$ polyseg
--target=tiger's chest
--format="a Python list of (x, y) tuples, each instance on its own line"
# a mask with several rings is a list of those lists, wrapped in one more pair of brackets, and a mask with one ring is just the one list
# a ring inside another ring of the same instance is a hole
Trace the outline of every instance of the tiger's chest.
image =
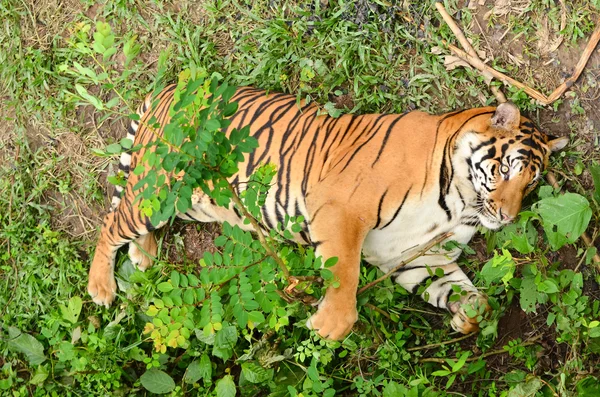
[[(438, 205), (438, 195), (432, 195), (421, 200), (414, 200), (406, 206), (397, 218), (385, 228), (380, 230), (374, 229), (369, 232), (363, 244), (362, 251), (364, 258), (368, 263), (378, 266), (384, 271), (388, 271), (413, 255), (426, 244), (441, 234), (450, 232), (453, 234), (448, 239), (464, 244), (469, 242), (476, 230), (475, 226), (468, 224), (467, 220), (475, 216), (475, 210), (465, 205), (456, 191), (452, 192), (446, 198), (448, 213)], [(430, 257), (431, 265), (449, 263), (455, 260), (460, 254), (460, 250), (456, 249), (444, 255), (438, 255)], [(427, 261), (427, 255), (423, 258)]]

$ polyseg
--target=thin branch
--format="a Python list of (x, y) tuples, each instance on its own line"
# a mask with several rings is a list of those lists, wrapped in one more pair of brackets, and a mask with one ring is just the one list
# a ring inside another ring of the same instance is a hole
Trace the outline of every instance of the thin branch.
[[(444, 20), (450, 28), (460, 43), (463, 48), (467, 51), (467, 53), (473, 57), (478, 58), (478, 54), (473, 48), (470, 43), (452, 17), (448, 13), (442, 4), (443, 3), (436, 2), (435, 4), (438, 11)], [(490, 88), (499, 103), (503, 103), (507, 101), (506, 98), (499, 88), (495, 86), (490, 86)], [(491, 81), (492, 77), (492, 74), (488, 72), (483, 72), (484, 76)]]
[[(490, 356), (508, 353), (508, 351), (504, 349), (498, 349), (488, 352), (487, 352), (478, 356), (468, 358), (465, 362), (471, 362), (476, 361), (480, 359), (486, 358)], [(426, 363), (431, 362), (436, 363), (447, 364), (446, 359), (430, 357), (431, 358), (425, 358), (419, 359), (418, 363)], [(542, 335), (537, 335), (536, 337), (518, 345), (521, 347), (525, 347), (537, 344), (537, 340), (541, 339)]]
[(386, 274), (371, 282), (359, 289), (357, 293), (359, 295), (371, 288), (375, 285), (388, 278), (396, 272), (407, 264), (411, 262), (424, 255), (433, 247), (438, 244), (445, 240), (454, 234), (451, 232), (446, 232), (439, 235), (428, 243), (423, 248), (413, 255), (406, 260), (402, 262)]
[(450, 44), (448, 46), (454, 54), (482, 72), (487, 72), (502, 82), (510, 84), (524, 90), (529, 95), (545, 105), (549, 104), (548, 98), (534, 89), (498, 71), (487, 65), (477, 57), (474, 57), (462, 50)]
[[(595, 48), (600, 40), (600, 21), (591, 36), (576, 66), (573, 74), (560, 85), (548, 96), (546, 96), (538, 91), (504, 74), (485, 64), (478, 56), (458, 26), (447, 12), (441, 3), (436, 2), (436, 7), (444, 20), (447, 23), (466, 52), (452, 45), (447, 44), (454, 54), (480, 71), (487, 77), (492, 76), (505, 83), (508, 83), (518, 88), (522, 89), (529, 95), (544, 105), (548, 105), (555, 101), (567, 91), (575, 82), (583, 71), (587, 63)], [(493, 87), (492, 90), (500, 102), (502, 102)]]
[(408, 351), (414, 351), (430, 349), (438, 347), (449, 344), (455, 343), (471, 337), (477, 334), (475, 333), (471, 333), (466, 335), (449, 340), (437, 343), (414, 347), (406, 349)]

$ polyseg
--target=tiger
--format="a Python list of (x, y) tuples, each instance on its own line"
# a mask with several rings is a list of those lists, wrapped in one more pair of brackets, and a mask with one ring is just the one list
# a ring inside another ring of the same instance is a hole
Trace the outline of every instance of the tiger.
[[(473, 108), (436, 115), (417, 110), (399, 114), (347, 114), (334, 118), (323, 112), (319, 106), (289, 94), (269, 92), (251, 87), (238, 87), (232, 99), (239, 104), (227, 131), (248, 125), (259, 146), (239, 164), (239, 171), (230, 179), (242, 187), (259, 164), (273, 163), (278, 171), (262, 209), (262, 227), (273, 228), (287, 216), (304, 218), (300, 232), (293, 236), (297, 243), (314, 247), (316, 254), (324, 259), (338, 257), (338, 262), (330, 268), (339, 286), (328, 286), (315, 312), (305, 323), (324, 339), (340, 340), (348, 335), (358, 318), (357, 297), (361, 259), (386, 273), (390, 272), (440, 234), (449, 233), (448, 238), (393, 273), (393, 280), (409, 292), (418, 293), (428, 304), (450, 311), (452, 329), (465, 334), (477, 331), (483, 318), (481, 309), (474, 316), (472, 308), (489, 308), (487, 296), (477, 289), (455, 261), (480, 226), (493, 230), (512, 222), (519, 214), (524, 196), (532, 191), (542, 176), (551, 152), (562, 149), (568, 142), (568, 137), (554, 137), (539, 131), (531, 120), (521, 115), (517, 106), (508, 102), (492, 107)], [(129, 242), (129, 258), (141, 270), (148, 269), (157, 253), (157, 244), (153, 233), (156, 229), (141, 211), (133, 188), (143, 175), (129, 174), (139, 164), (144, 154), (143, 150), (122, 154), (119, 167), (128, 179), (125, 188), (117, 187), (112, 202), (112, 210), (105, 216), (89, 273), (88, 291), (94, 302), (108, 307), (116, 297), (114, 267), (117, 250)], [(154, 100), (150, 94), (138, 110), (140, 121), (131, 121), (127, 136), (136, 145), (149, 143), (162, 134), (162, 130), (151, 132), (146, 123), (154, 117), (163, 127), (170, 122), (169, 109), (173, 105), (175, 85), (167, 86)], [(234, 206), (220, 207), (199, 189), (192, 197), (192, 207), (177, 217), (202, 222), (226, 222), (251, 231)], [(451, 240), (460, 244), (445, 244)]]

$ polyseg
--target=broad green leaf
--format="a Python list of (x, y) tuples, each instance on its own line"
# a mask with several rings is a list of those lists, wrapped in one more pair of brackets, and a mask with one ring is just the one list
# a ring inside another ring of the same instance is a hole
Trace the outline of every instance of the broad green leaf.
[(173, 379), (166, 373), (162, 371), (155, 368), (153, 368), (146, 371), (140, 378), (141, 384), (149, 391), (156, 394), (164, 394), (169, 393), (175, 389), (175, 383)]
[(131, 149), (132, 145), (133, 147), (133, 142), (131, 139), (127, 138), (123, 138), (120, 142), (121, 147), (122, 147), (126, 149)]
[(36, 385), (40, 385), (47, 379), (49, 374), (47, 369), (43, 366), (39, 365), (37, 369), (35, 374), (29, 381), (29, 383)]
[(510, 254), (507, 250), (503, 250), (503, 255), (499, 255), (496, 251), (494, 257), (485, 264), (480, 273), (487, 286), (500, 280), (504, 281), (506, 284), (512, 278), (516, 265)]
[(44, 349), (42, 343), (29, 334), (23, 333), (14, 327), (9, 327), (8, 349), (13, 351), (24, 354), (30, 365), (35, 366), (41, 364), (46, 360), (46, 356), (44, 354)]
[[(543, 199), (534, 205), (533, 210), (542, 217), (544, 228), (549, 236), (557, 234), (564, 237), (566, 243), (572, 243), (576, 241), (586, 229), (591, 218), (592, 211), (586, 198), (576, 193), (566, 193), (557, 197), (551, 197)], [(558, 249), (561, 245), (556, 245), (562, 243), (564, 246), (563, 240), (554, 238), (549, 240), (553, 248)]]
[(406, 387), (403, 386), (393, 381), (390, 381), (384, 389), (383, 392), (383, 397), (393, 397), (406, 396), (407, 392)]
[(215, 343), (213, 349), (213, 355), (214, 355), (224, 360), (228, 360), (233, 354), (232, 350), (236, 343), (238, 338), (237, 330), (235, 326), (227, 326), (217, 331), (215, 338)]
[(104, 104), (105, 107), (109, 109), (113, 108), (114, 106), (118, 105), (120, 100), (119, 97), (114, 97)]
[(226, 375), (221, 379), (216, 382), (216, 393), (217, 397), (234, 397), (237, 392), (235, 384), (232, 375)]
[(189, 384), (195, 383), (203, 377), (202, 365), (200, 360), (194, 360), (188, 367), (184, 376), (184, 381)]
[(268, 370), (257, 364), (253, 362), (246, 362), (242, 364), (242, 372), (246, 380), (250, 382), (255, 384), (264, 382), (272, 378), (273, 374), (273, 370), (271, 369)]
[(181, 275), (176, 271), (172, 271), (171, 273), (171, 277), (170, 277), (173, 287), (178, 288), (180, 283)]
[(551, 279), (547, 279), (538, 285), (538, 291), (543, 292), (547, 293), (545, 294), (550, 294), (558, 292), (559, 290), (558, 286), (555, 281)]
[(341, 109), (336, 108), (334, 103), (332, 102), (327, 102), (324, 106), (324, 108), (331, 117), (336, 118), (340, 117), (343, 112)]
[(535, 282), (535, 277), (528, 276), (522, 279), (520, 290), (520, 305), (523, 311), (527, 313), (535, 313), (537, 301), (538, 294), (537, 289)]
[(541, 381), (538, 377), (533, 377), (525, 382), (519, 384), (508, 392), (508, 397), (531, 397), (535, 396), (538, 391), (543, 387), (543, 383)]
[(78, 318), (82, 309), (82, 298), (75, 296), (70, 299), (66, 307), (61, 304), (60, 307), (61, 312), (64, 319), (74, 324), (78, 321)]

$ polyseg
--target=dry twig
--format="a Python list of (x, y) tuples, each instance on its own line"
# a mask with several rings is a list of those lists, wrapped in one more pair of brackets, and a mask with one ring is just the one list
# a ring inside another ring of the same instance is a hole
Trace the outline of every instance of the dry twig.
[[(436, 7), (444, 20), (449, 26), (466, 52), (459, 49), (452, 45), (448, 45), (454, 54), (463, 60), (479, 70), (486, 76), (490, 75), (505, 83), (508, 83), (521, 89), (544, 105), (550, 104), (556, 100), (570, 88), (580, 76), (596, 46), (600, 40), (600, 22), (593, 33), (576, 66), (573, 74), (560, 85), (547, 97), (538, 91), (486, 65), (478, 56), (458, 26), (447, 12), (441, 3), (436, 3)], [(507, 100), (501, 100), (497, 94), (500, 91), (492, 87), (492, 91), (500, 103)]]
[[(509, 352), (504, 349), (498, 349), (491, 351), (487, 352), (478, 356), (471, 357), (466, 360), (466, 362), (471, 362), (488, 357), (493, 355), (506, 354)], [(419, 359), (419, 363), (424, 363), (431, 362), (436, 363), (447, 364), (446, 359), (440, 358), (436, 358), (432, 357), (430, 358), (425, 358)], [(539, 339), (541, 339), (542, 335), (538, 335), (533, 338), (529, 340), (519, 344), (520, 347), (525, 347), (530, 346), (536, 344)]]
[(453, 232), (446, 232), (439, 235), (428, 243), (424, 247), (409, 258), (401, 263), (384, 275), (373, 281), (364, 286), (358, 290), (357, 295), (361, 294), (375, 285), (391, 276), (396, 272), (407, 264), (426, 254), (428, 251), (436, 245), (439, 244), (453, 235)]
[[(466, 37), (464, 35), (459, 27), (448, 13), (444, 7), (441, 3), (436, 2), (436, 7), (444, 20), (448, 25), (460, 43), (462, 47), (466, 50), (468, 54), (475, 58), (479, 59), (477, 54)], [(499, 88), (494, 86), (489, 86), (499, 103), (506, 102), (506, 98)], [(491, 73), (484, 71), (483, 75), (491, 80), (493, 76)]]

